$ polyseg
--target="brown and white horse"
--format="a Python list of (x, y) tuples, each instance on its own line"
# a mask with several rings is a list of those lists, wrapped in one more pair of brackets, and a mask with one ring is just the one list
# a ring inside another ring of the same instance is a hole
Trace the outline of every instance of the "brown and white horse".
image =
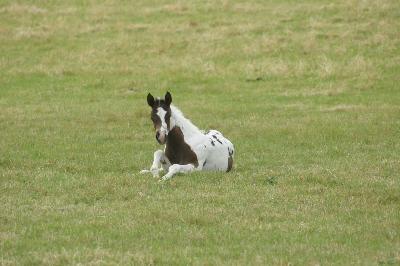
[(161, 179), (166, 180), (178, 173), (185, 173), (203, 170), (229, 171), (232, 169), (234, 153), (234, 145), (219, 132), (215, 130), (211, 130), (206, 133), (200, 130), (189, 120), (185, 118), (180, 110), (171, 104), (172, 100), (171, 94), (168, 91), (163, 99), (155, 98), (149, 93), (147, 97), (147, 103), (152, 108), (151, 115), (155, 130), (158, 143), (165, 146), (164, 151), (158, 149), (154, 154), (154, 159), (150, 170), (142, 170), (141, 173), (152, 173), (154, 177), (159, 177), (159, 173), (163, 170), (167, 172)]

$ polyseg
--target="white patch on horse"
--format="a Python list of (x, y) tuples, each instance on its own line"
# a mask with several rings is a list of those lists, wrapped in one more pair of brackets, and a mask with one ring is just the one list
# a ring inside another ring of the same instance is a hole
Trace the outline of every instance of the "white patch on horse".
[(167, 134), (168, 130), (168, 128), (165, 120), (165, 116), (167, 112), (161, 107), (157, 108), (157, 114), (159, 117), (161, 121), (161, 131), (166, 134)]
[(182, 112), (176, 107), (172, 105), (170, 106), (171, 110), (171, 129), (175, 126), (179, 127), (182, 131), (184, 135), (185, 139), (190, 138), (194, 136), (201, 134), (202, 136), (202, 132), (188, 119), (184, 117)]

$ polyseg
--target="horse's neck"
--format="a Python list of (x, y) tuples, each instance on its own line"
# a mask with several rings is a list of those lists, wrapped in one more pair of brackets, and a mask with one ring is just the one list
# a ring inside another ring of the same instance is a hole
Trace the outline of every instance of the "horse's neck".
[(184, 117), (182, 113), (179, 109), (174, 106), (171, 105), (171, 129), (175, 126), (179, 127), (184, 135), (185, 138), (190, 138), (196, 135), (201, 134), (201, 132), (191, 121)]

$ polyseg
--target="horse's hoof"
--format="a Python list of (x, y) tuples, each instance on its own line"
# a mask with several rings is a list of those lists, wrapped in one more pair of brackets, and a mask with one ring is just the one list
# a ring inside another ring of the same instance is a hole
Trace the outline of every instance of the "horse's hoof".
[(165, 181), (171, 178), (166, 175), (164, 175), (164, 176), (160, 178), (160, 182)]

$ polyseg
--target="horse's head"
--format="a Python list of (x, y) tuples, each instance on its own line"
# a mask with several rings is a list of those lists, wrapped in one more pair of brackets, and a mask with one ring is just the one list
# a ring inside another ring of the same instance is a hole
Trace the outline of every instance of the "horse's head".
[(148, 104), (152, 109), (151, 115), (151, 119), (153, 122), (156, 133), (156, 137), (157, 141), (161, 144), (165, 144), (166, 142), (167, 136), (170, 129), (170, 124), (171, 110), (170, 105), (172, 101), (172, 96), (168, 91), (165, 95), (164, 99), (158, 99), (160, 98), (155, 99), (150, 93), (147, 96), (147, 100)]

